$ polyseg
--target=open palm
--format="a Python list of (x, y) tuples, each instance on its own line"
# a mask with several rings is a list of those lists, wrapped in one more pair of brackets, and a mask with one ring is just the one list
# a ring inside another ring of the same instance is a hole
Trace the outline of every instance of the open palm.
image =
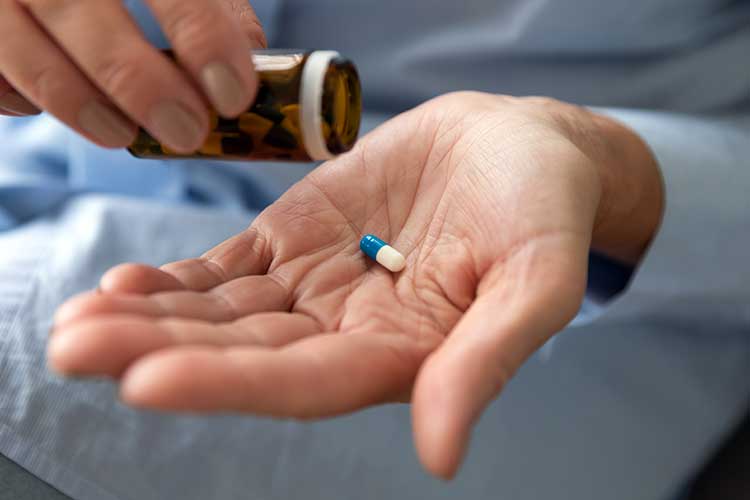
[[(101, 291), (73, 299), (60, 310), (50, 348), (50, 362), (56, 370), (75, 375), (105, 375), (121, 378), (123, 400), (137, 406), (184, 411), (239, 411), (283, 417), (319, 418), (387, 402), (412, 401), (416, 441), (423, 461), (436, 475), (454, 474), (476, 417), (529, 355), (569, 322), (580, 306), (586, 279), (587, 258), (600, 195), (599, 181), (591, 160), (559, 128), (545, 101), (462, 93), (441, 97), (392, 120), (363, 139), (353, 152), (318, 168), (260, 215), (250, 228), (197, 259), (169, 264), (159, 269), (132, 264), (118, 267), (103, 277)], [(360, 238), (367, 233), (377, 234), (406, 256), (406, 270), (394, 275), (365, 257), (358, 248)]]

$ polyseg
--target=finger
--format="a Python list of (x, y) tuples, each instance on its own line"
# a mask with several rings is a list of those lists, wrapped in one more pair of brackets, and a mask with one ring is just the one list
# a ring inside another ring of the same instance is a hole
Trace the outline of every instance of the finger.
[(17, 92), (13, 88), (5, 78), (0, 75), (0, 113), (10, 116), (18, 116), (39, 114), (40, 110)]
[(182, 290), (186, 289), (182, 282), (167, 272), (147, 265), (129, 263), (114, 267), (105, 274), (100, 281), (99, 289), (103, 292), (108, 293), (139, 294), (151, 294), (159, 292)]
[(39, 109), (15, 91), (11, 90), (0, 96), (0, 109), (19, 116), (36, 115), (40, 113)]
[(380, 335), (332, 333), (301, 340), (279, 350), (251, 348), (233, 348), (221, 350), (202, 348), (180, 348), (156, 352), (134, 363), (125, 374), (122, 382), (121, 397), (131, 405), (156, 409), (209, 412), (226, 411), (240, 411), (280, 417), (317, 418), (350, 412), (367, 406), (396, 400), (412, 382), (419, 365), (435, 344), (401, 335)]
[(3, 2), (3, 14), (0, 18), (0, 33), (4, 34), (0, 50), (0, 70), (9, 84), (22, 93), (6, 92), (0, 100), (0, 107), (18, 114), (37, 114), (39, 109), (45, 109), (69, 126), (99, 145), (107, 147), (122, 147), (132, 142), (136, 133), (136, 126), (108, 103), (108, 99), (103, 96), (48, 37), (22, 7), (15, 2)]
[(150, 295), (131, 294), (91, 293), (84, 294), (69, 301), (60, 308), (55, 318), (55, 329), (59, 329), (78, 321), (100, 315), (115, 314), (131, 314), (156, 318), (163, 317), (179, 317), (214, 322), (222, 322), (233, 321), (251, 314), (272, 311), (286, 311), (290, 308), (291, 294), (279, 282), (268, 276), (251, 276), (231, 281), (208, 292), (197, 292), (185, 290), (162, 292)]
[(150, 294), (164, 291), (187, 290), (205, 291), (238, 277), (265, 273), (271, 261), (271, 250), (262, 234), (251, 228), (227, 240), (205, 254), (199, 259), (190, 259), (165, 265), (160, 269), (138, 264), (125, 264), (116, 267), (106, 273), (100, 283), (100, 290), (109, 293), (125, 293)]
[(478, 297), (441, 347), (425, 363), (418, 377), (413, 396), (413, 421), (417, 450), (427, 469), (437, 476), (450, 479), (457, 471), (469, 440), (471, 428), (483, 410), (500, 392), (506, 383), (526, 359), (554, 334), (563, 328), (577, 314), (585, 286), (588, 244), (569, 237), (547, 244), (544, 250), (521, 251), (495, 268), (481, 283)]
[(263, 27), (253, 7), (243, 0), (221, 0), (221, 4), (229, 11), (232, 18), (237, 20), (242, 30), (249, 41), (252, 47), (267, 47), (268, 43)]
[[(232, 13), (216, 0), (146, 0), (159, 21), (180, 62), (200, 85), (215, 109), (225, 117), (232, 118), (247, 110), (254, 97), (258, 81), (252, 65), (250, 40), (257, 46), (257, 41), (246, 36), (239, 21), (233, 18)], [(255, 15), (251, 9), (247, 15)]]
[(199, 345), (221, 347), (244, 345), (275, 348), (320, 332), (318, 323), (307, 315), (284, 313), (260, 313), (235, 322), (220, 324), (180, 318), (170, 318), (154, 319), (130, 315), (114, 315), (101, 317), (76, 324), (62, 330), (51, 339), (48, 350), (48, 361), (51, 368), (61, 374), (85, 376), (100, 376), (119, 377), (130, 364), (149, 353), (170, 347), (189, 345)]
[[(125, 114), (144, 127), (168, 147), (180, 153), (190, 153), (199, 148), (207, 135), (209, 121), (208, 112), (201, 96), (177, 66), (147, 42), (119, 0), (61, 1), (56, 0), (22, 0), (33, 15), (92, 82), (108, 96)], [(69, 82), (62, 82), (58, 85), (63, 89), (73, 88)]]
[(199, 259), (191, 259), (165, 265), (161, 269), (177, 279), (188, 289), (202, 291), (210, 289), (239, 277), (249, 275), (255, 275), (265, 273), (269, 267), (272, 259), (271, 248), (265, 236), (255, 229), (251, 228), (233, 237), (206, 253)]

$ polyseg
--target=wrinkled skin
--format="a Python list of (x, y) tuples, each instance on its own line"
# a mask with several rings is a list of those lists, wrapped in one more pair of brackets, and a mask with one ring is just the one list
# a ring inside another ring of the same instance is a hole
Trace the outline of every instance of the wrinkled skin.
[[(282, 417), (323, 418), (386, 402), (412, 402), (416, 445), (423, 463), (434, 474), (448, 478), (458, 470), (475, 419), (528, 357), (575, 316), (583, 299), (591, 239), (617, 225), (611, 218), (635, 209), (602, 199), (609, 192), (601, 168), (617, 148), (587, 130), (599, 130), (601, 120), (581, 109), (542, 98), (519, 99), (474, 93), (444, 95), (390, 121), (363, 139), (351, 153), (319, 167), (260, 215), (248, 229), (197, 259), (169, 264), (159, 269), (133, 264), (116, 267), (103, 278), (100, 291), (75, 298), (60, 310), (49, 349), (50, 366), (64, 374), (112, 376), (120, 380), (123, 401), (135, 406), (180, 411), (237, 411)], [(406, 269), (395, 276), (365, 257), (357, 246), (365, 233), (378, 234), (407, 257)], [(625, 239), (608, 234), (602, 246), (624, 260), (636, 260), (651, 235)], [(657, 205), (651, 229), (653, 233), (661, 208)]]

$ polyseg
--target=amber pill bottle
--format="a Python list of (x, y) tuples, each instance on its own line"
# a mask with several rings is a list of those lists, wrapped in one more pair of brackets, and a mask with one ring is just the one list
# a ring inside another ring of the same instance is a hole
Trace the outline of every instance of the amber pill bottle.
[(187, 155), (179, 154), (162, 145), (142, 129), (128, 150), (136, 157), (157, 159), (186, 158), (251, 161), (255, 160), (316, 161), (328, 160), (348, 151), (353, 147), (358, 137), (361, 117), (361, 88), (357, 71), (352, 62), (333, 51), (296, 51), (262, 50), (253, 53), (253, 59), (260, 82), (257, 98), (248, 110), (235, 119), (224, 119), (211, 112), (211, 131), (202, 147), (194, 153)]

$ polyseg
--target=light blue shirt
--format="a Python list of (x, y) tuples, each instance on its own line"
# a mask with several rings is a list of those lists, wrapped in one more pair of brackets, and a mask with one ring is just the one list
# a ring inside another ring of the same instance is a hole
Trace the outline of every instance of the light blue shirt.
[[(244, 416), (202, 418), (137, 412), (116, 403), (114, 386), (106, 382), (71, 382), (58, 379), (44, 370), (44, 348), (54, 309), (71, 294), (92, 287), (105, 269), (124, 260), (160, 263), (197, 254), (240, 229), (308, 168), (300, 165), (243, 165), (147, 162), (93, 147), (47, 117), (0, 121), (0, 361), (0, 452), (78, 500), (254, 499), (488, 499), (665, 500), (673, 498), (747, 409), (750, 393), (750, 62), (750, 2), (711, 0), (466, 0), (461, 3), (424, 0), (257, 0), (253, 3), (265, 23), (273, 46), (335, 48), (353, 57), (362, 72), (370, 128), (385, 116), (450, 90), (475, 89), (499, 93), (548, 95), (598, 108), (635, 128), (653, 148), (665, 176), (667, 204), (662, 228), (626, 290), (575, 322), (527, 364), (481, 420), (463, 472), (448, 486), (424, 475), (412, 449), (408, 406), (387, 406), (319, 424), (277, 422)], [(139, 3), (126, 2), (154, 42), (160, 37)]]

